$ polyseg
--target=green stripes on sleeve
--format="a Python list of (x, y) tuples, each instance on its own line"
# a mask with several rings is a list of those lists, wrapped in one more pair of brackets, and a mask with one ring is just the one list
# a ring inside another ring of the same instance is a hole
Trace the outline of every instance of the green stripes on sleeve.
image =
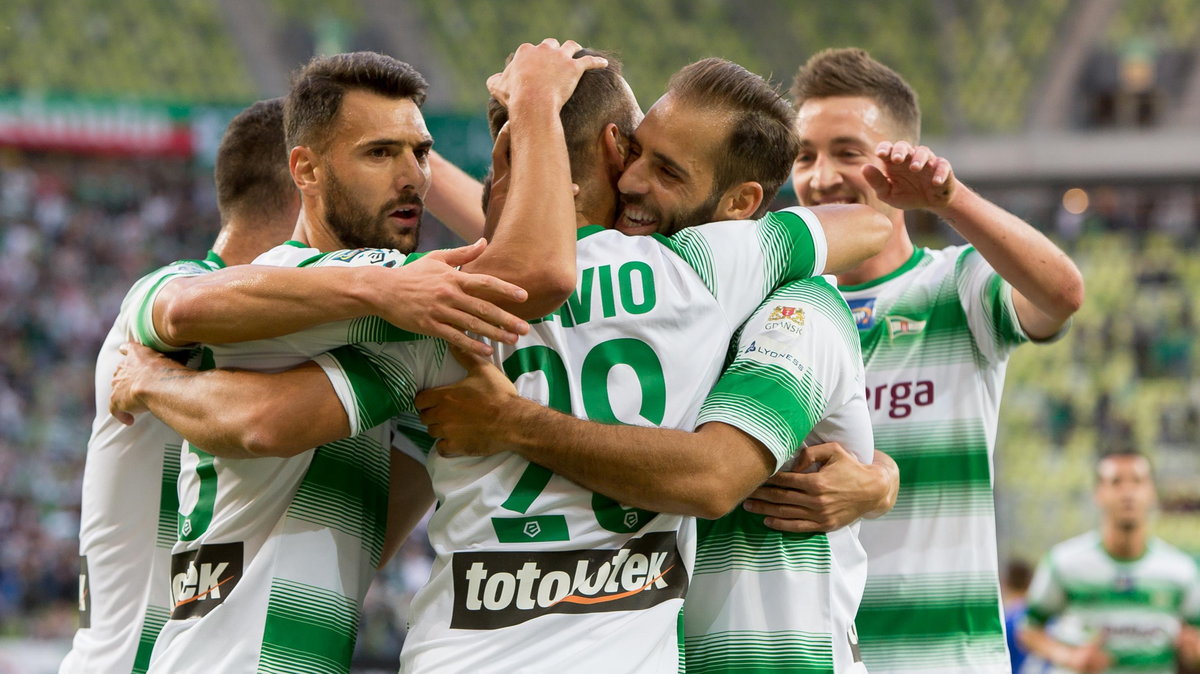
[(337, 361), (353, 391), (359, 421), (358, 428), (364, 430), (372, 428), (392, 417), (401, 409), (400, 402), (386, 378), (378, 371), (370, 358), (361, 350), (353, 346), (344, 346), (329, 352), (328, 356)]
[(808, 277), (814, 275), (817, 254), (815, 241), (807, 223), (800, 215), (787, 211), (770, 212), (759, 221), (758, 236), (765, 263), (764, 294), (769, 294), (772, 289), (784, 282)]
[(699, 229), (684, 229), (668, 238), (657, 234), (653, 235), (658, 241), (680, 257), (691, 267), (695, 270), (709, 291), (714, 297), (718, 297), (717, 271), (709, 241)]
[(777, 467), (790, 459), (823, 414), (825, 405), (820, 385), (807, 369), (799, 378), (790, 368), (745, 360), (735, 360), (718, 381), (702, 406), (697, 424), (717, 421), (737, 427), (762, 442), (775, 455)]

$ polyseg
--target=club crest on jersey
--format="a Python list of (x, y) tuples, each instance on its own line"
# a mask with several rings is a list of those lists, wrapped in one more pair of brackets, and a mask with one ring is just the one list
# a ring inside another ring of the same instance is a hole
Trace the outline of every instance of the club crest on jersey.
[(768, 331), (779, 329), (783, 329), (796, 334), (801, 334), (805, 320), (805, 314), (802, 308), (783, 305), (775, 306), (771, 312), (764, 327)]
[(856, 326), (860, 330), (868, 330), (875, 326), (875, 310), (876, 298), (867, 298), (863, 299), (848, 300), (847, 304), (851, 310)]
[(386, 251), (382, 249), (373, 249), (361, 248), (341, 251), (330, 255), (328, 261), (350, 262), (361, 256), (367, 264), (379, 264), (385, 261), (388, 256)]
[(171, 588), (173, 607), (171, 619), (182, 619), (205, 615), (221, 604), (237, 585), (243, 573), (243, 542), (203, 545), (196, 549), (174, 554), (171, 559)]
[(651, 532), (630, 541), (622, 548), (563, 551), (481, 552), (458, 552), (452, 557), (454, 604), (450, 627), (456, 629), (489, 630), (513, 626), (547, 614), (584, 614), (644, 610), (673, 599), (681, 599), (686, 593), (689, 578), (677, 547), (676, 532)]
[(919, 334), (926, 328), (927, 321), (921, 320), (917, 320), (901, 316), (889, 316), (887, 318), (887, 324), (890, 338), (894, 339), (898, 336), (906, 335)]

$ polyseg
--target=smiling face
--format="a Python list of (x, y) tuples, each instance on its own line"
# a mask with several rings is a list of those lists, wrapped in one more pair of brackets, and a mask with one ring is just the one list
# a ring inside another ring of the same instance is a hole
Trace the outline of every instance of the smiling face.
[(614, 227), (629, 235), (658, 233), (668, 235), (687, 227), (711, 221), (722, 194), (716, 191), (716, 162), (729, 131), (729, 114), (675, 100), (668, 94), (658, 101), (645, 116), (632, 138), (626, 167), (618, 183), (622, 207)]
[(424, 200), (430, 184), (428, 157), (433, 142), (417, 104), (409, 98), (395, 99), (360, 90), (350, 90), (343, 98), (334, 130), (321, 153), (321, 200), (325, 222), (344, 248), (380, 247), (410, 252), (416, 249)]
[(872, 99), (864, 97), (809, 98), (799, 109), (796, 123), (801, 142), (801, 149), (792, 169), (792, 182), (800, 204), (807, 206), (835, 203), (858, 203), (868, 205), (890, 217), (897, 213), (896, 209), (878, 199), (862, 174), (863, 167), (869, 164), (884, 169), (884, 162), (874, 154), (879, 142), (906, 139), (893, 122)]

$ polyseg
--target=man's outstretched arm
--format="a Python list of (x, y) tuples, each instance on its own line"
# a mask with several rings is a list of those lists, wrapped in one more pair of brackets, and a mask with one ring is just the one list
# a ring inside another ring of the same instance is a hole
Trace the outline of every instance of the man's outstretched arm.
[(348, 416), (328, 377), (319, 365), (310, 360), (290, 370), (272, 374), (243, 370), (193, 370), (141, 345), (130, 343), (121, 348), (126, 357), (115, 373), (110, 411), (125, 423), (134, 423), (134, 414), (149, 411), (193, 444), (211, 454), (227, 458), (288, 457), (350, 435), (351, 430)]
[(886, 172), (871, 166), (864, 168), (864, 176), (882, 200), (897, 208), (930, 210), (950, 223), (1013, 288), (1013, 303), (1022, 328), (1032, 338), (1047, 338), (1057, 334), (1084, 301), (1083, 277), (1069, 257), (1043, 234), (1019, 218), (980, 196), (958, 180), (947, 160), (935, 155), (925, 146), (915, 147), (901, 140), (895, 143), (883, 142), (876, 149), (876, 154), (886, 162)]
[(715, 519), (730, 511), (774, 470), (775, 459), (764, 445), (738, 429), (721, 423), (704, 424), (695, 432), (599, 423), (566, 415), (521, 397), (497, 367), (484, 360), (460, 358), (469, 371), (469, 377), (455, 385), (423, 391), (414, 399), (431, 436), (439, 439), (438, 451), (445, 455), (486, 456), (510, 450), (591, 490), (630, 506)]
[(150, 345), (183, 346), (199, 343), (218, 344), (276, 337), (334, 321), (374, 314), (408, 331), (433, 336), (478, 353), (489, 353), (491, 348), (464, 335), (464, 329), (509, 344), (529, 329), (523, 320), (499, 308), (496, 303), (518, 303), (528, 296), (523, 289), (494, 277), (460, 271), (454, 268), (477, 258), (487, 247), (481, 240), (467, 247), (431, 253), (398, 269), (372, 265), (301, 268), (243, 265), (204, 274), (173, 279), (156, 292), (151, 306), (141, 309), (152, 314), (143, 324), (152, 324), (156, 335), (142, 341)]

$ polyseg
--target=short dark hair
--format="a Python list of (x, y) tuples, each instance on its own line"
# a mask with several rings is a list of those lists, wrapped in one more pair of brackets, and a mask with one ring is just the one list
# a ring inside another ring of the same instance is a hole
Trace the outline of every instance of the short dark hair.
[(911, 135), (911, 140), (915, 142), (920, 138), (921, 115), (916, 92), (898, 73), (874, 59), (864, 50), (856, 48), (826, 49), (812, 56), (796, 73), (791, 92), (795, 106), (799, 108), (806, 100), (833, 97), (863, 97), (871, 99), (900, 127), (900, 131)]
[(263, 216), (274, 217), (290, 208), (298, 191), (289, 172), (288, 153), (284, 140), (283, 123), (283, 98), (275, 98), (254, 103), (234, 117), (228, 125), (217, 152), (214, 173), (217, 201), (223, 225), (236, 216), (255, 220)]
[[(583, 47), (572, 57), (600, 56), (608, 60), (606, 68), (588, 70), (581, 77), (572, 95), (560, 112), (569, 156), (572, 175), (577, 177), (594, 159), (591, 155), (596, 140), (605, 126), (610, 123), (616, 124), (621, 133), (628, 137), (632, 136), (640, 114), (622, 79), (622, 64), (614, 54)], [(491, 134), (494, 139), (508, 119), (508, 111), (494, 98), (490, 98), (488, 104), (488, 120)]]
[(322, 149), (331, 126), (336, 120), (344, 94), (350, 90), (361, 90), (396, 99), (407, 98), (419, 106), (424, 103), (428, 84), (418, 71), (408, 64), (376, 52), (363, 51), (324, 57), (315, 57), (293, 76), (291, 88), (285, 100), (285, 128), (288, 147), (305, 146)]
[(708, 58), (686, 66), (674, 75), (668, 83), (668, 94), (675, 99), (712, 108), (723, 109), (733, 113), (728, 136), (716, 164), (716, 190), (719, 194), (735, 184), (749, 181), (758, 182), (764, 190), (763, 202), (753, 217), (757, 218), (765, 214), (779, 189), (789, 177), (791, 168), (800, 148), (799, 140), (794, 128), (794, 112), (785, 98), (766, 80), (735, 63), (720, 58)]
[(1146, 462), (1152, 481), (1154, 481), (1154, 469), (1153, 464), (1148, 455), (1141, 451), (1131, 448), (1125, 447), (1106, 451), (1099, 455), (1094, 466), (1094, 479), (1098, 485), (1100, 478), (1100, 465), (1105, 461), (1111, 458), (1129, 457), (1130, 458), (1141, 458)]

